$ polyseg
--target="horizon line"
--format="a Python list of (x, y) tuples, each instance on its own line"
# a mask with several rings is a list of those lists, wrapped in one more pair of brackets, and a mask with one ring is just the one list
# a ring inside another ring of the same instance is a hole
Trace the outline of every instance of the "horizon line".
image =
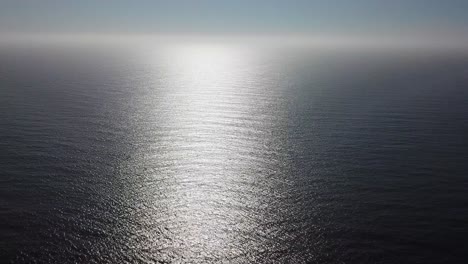
[(310, 34), (288, 33), (241, 34), (233, 33), (220, 34), (206, 33), (151, 33), (147, 34), (135, 33), (0, 33), (0, 43), (23, 43), (27, 42), (31, 44), (38, 43), (93, 43), (122, 44), (151, 42), (166, 43), (185, 42), (238, 43), (292, 44), (291, 45), (337, 46), (390, 47), (420, 47), (468, 49), (468, 36), (463, 35), (441, 34)]

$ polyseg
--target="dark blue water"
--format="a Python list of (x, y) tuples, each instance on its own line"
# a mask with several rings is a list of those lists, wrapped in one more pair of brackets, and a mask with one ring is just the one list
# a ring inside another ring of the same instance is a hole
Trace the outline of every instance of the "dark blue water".
[(0, 50), (0, 262), (29, 263), (383, 263), (466, 263), (468, 254), (468, 54), (454, 51), (381, 50), (296, 48), (254, 48), (231, 46), (192, 44), (168, 47), (150, 46), (134, 48), (84, 47), (76, 45), (24, 46), (3, 45)]

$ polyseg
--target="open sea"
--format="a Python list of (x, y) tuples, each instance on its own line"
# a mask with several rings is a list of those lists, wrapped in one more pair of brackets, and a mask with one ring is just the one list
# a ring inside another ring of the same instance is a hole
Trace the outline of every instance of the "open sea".
[(468, 263), (468, 52), (439, 49), (276, 47), (196, 43), (112, 47), (103, 45), (43, 44), (0, 44), (0, 263), (363, 263)]

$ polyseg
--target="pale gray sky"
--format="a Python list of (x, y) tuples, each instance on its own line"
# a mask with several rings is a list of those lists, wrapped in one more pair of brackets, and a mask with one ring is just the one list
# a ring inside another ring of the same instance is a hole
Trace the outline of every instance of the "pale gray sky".
[(232, 1), (214, 0), (116, 0), (112, 1), (106, 0), (0, 0), (0, 31), (10, 33), (268, 33), (333, 34), (377, 33), (385, 34), (402, 32), (408, 34), (415, 32), (465, 34), (468, 27), (468, 0), (394, 0), (390, 1), (374, 0), (239, 0)]

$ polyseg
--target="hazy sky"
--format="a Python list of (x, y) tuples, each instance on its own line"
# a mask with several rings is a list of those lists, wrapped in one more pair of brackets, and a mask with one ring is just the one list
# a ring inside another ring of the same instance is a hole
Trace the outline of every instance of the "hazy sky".
[(158, 0), (29, 0), (0, 0), (0, 32), (15, 33), (99, 33), (103, 32), (110, 33), (295, 33), (316, 34), (391, 33), (396, 34), (417, 32), (466, 34), (468, 27), (468, 0), (462, 0), (280, 0), (170, 0), (166, 1)]

